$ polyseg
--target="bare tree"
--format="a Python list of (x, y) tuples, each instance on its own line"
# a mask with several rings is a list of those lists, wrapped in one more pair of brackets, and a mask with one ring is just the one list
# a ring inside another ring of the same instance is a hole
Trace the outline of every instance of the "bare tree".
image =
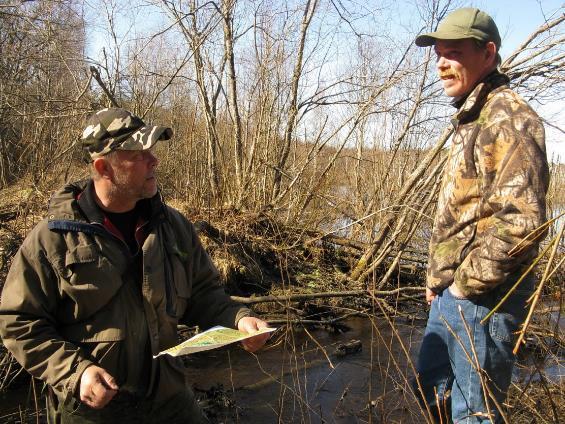
[(53, 165), (54, 159), (69, 151), (73, 143), (72, 117), (81, 113), (77, 111), (77, 102), (84, 93), (84, 77), (81, 73), (81, 62), (84, 46), (84, 24), (77, 1), (47, 1), (18, 3), (3, 6), (0, 11), (0, 188), (25, 174), (33, 176), (34, 181), (41, 179), (43, 172)]
[(307, 0), (304, 6), (303, 17), (301, 25), (300, 36), (295, 64), (292, 77), (290, 91), (290, 103), (282, 150), (275, 172), (273, 187), (273, 199), (279, 195), (282, 175), (281, 170), (284, 169), (290, 151), (291, 143), (296, 123), (295, 121), (298, 113), (298, 88), (302, 74), (303, 61), (304, 51), (309, 28), (318, 5), (318, 0)]

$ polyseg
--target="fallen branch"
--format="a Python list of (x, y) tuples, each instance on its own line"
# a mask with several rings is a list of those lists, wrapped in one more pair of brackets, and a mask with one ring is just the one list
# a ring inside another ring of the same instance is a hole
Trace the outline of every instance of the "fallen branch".
[(253, 304), (269, 302), (297, 301), (324, 298), (341, 297), (366, 296), (372, 297), (377, 296), (389, 296), (408, 291), (409, 292), (425, 292), (425, 287), (401, 287), (393, 290), (379, 290), (375, 291), (367, 290), (359, 290), (336, 292), (326, 292), (316, 293), (296, 294), (281, 296), (270, 295), (264, 296), (255, 296), (249, 297), (231, 296), (231, 299), (242, 304)]
[(331, 326), (339, 322), (347, 319), (354, 316), (366, 316), (368, 311), (356, 311), (335, 318), (318, 320), (312, 319), (295, 318), (273, 319), (266, 319), (269, 325), (281, 325), (285, 324), (292, 325), (298, 325), (296, 324), (305, 325)]

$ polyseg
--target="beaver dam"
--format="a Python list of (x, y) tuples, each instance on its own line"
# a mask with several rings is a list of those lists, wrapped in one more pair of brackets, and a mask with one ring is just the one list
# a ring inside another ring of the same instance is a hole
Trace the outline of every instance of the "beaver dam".
[[(184, 357), (196, 393), (211, 422), (222, 423), (324, 423), (380, 422), (385, 423), (421, 423), (426, 419), (416, 402), (410, 386), (415, 358), (423, 333), (427, 312), (422, 291), (425, 254), (412, 249), (408, 260), (395, 263), (394, 254), (389, 255), (374, 271), (369, 282), (362, 283), (351, 280), (349, 274), (367, 246), (363, 243), (284, 226), (265, 214), (243, 214), (230, 210), (216, 213), (211, 221), (186, 209), (186, 214), (195, 221), (203, 242), (215, 261), (228, 291), (236, 299), (246, 303), (278, 329), (263, 350), (252, 355), (236, 345)], [(554, 289), (548, 291), (521, 350), (508, 405), (511, 422), (558, 422), (564, 412), (563, 391), (563, 322)], [(0, 422), (44, 422), (43, 387), (39, 380), (32, 381), (5, 351), (0, 366), (2, 390), (0, 401)], [(3, 232), (4, 251), (13, 252), (18, 243)], [(196, 329), (181, 327), (179, 337), (189, 337)], [(388, 274), (387, 283), (376, 286)]]

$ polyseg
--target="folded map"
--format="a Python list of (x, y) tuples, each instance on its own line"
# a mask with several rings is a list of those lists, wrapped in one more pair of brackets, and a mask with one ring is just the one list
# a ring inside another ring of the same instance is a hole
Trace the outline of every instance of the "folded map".
[(252, 333), (245, 333), (237, 330), (219, 326), (215, 326), (175, 346), (160, 352), (154, 358), (166, 354), (174, 356), (186, 355), (202, 351), (214, 349), (255, 336), (259, 334), (267, 333), (277, 330), (274, 328), (267, 327)]

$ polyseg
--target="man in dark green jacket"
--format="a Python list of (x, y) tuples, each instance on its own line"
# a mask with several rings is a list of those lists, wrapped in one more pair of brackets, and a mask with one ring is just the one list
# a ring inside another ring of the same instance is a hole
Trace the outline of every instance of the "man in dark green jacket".
[[(183, 323), (204, 328), (222, 324), (248, 333), (266, 327), (266, 323), (252, 315), (250, 310), (230, 300), (218, 282), (218, 273), (201, 244), (192, 224), (177, 211), (164, 204), (157, 189), (155, 171), (158, 162), (152, 149), (159, 140), (167, 140), (173, 135), (170, 128), (146, 125), (140, 118), (123, 109), (103, 109), (91, 117), (82, 137), (83, 147), (91, 163), (92, 179), (68, 185), (54, 195), (50, 202), (47, 216), (29, 234), (14, 259), (4, 287), (0, 309), (0, 333), (5, 345), (26, 370), (49, 385), (48, 415), (51, 422), (137, 422), (198, 423), (204, 420), (185, 375), (182, 360), (166, 355), (153, 359), (153, 355), (178, 343), (177, 324)], [(254, 352), (264, 344), (267, 336), (261, 335), (244, 341), (245, 348)]]

